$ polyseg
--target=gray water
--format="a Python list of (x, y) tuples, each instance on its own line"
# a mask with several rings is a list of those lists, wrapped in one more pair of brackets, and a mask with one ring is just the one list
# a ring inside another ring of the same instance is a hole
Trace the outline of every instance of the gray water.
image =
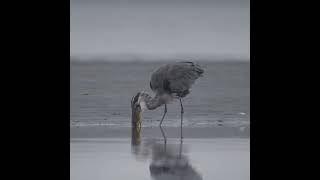
[[(152, 93), (149, 86), (149, 80), (153, 71), (166, 62), (79, 62), (71, 61), (70, 108), (70, 126), (92, 126), (127, 127), (131, 126), (131, 115), (130, 102), (133, 95), (140, 91), (144, 90)], [(250, 123), (250, 66), (249, 62), (205, 62), (201, 61), (197, 62), (205, 71), (204, 76), (198, 79), (192, 89), (190, 94), (183, 100), (184, 110), (184, 126), (192, 127), (229, 126), (248, 126)], [(180, 125), (180, 105), (178, 101), (168, 105), (168, 112), (165, 120), (163, 126), (175, 127)], [(157, 126), (163, 113), (163, 107), (159, 107), (158, 109), (143, 113), (143, 127), (149, 127)]]
[(120, 138), (111, 139), (109, 138), (92, 138), (88, 139), (75, 139), (70, 142), (70, 180), (125, 180), (129, 179), (134, 180), (250, 180), (250, 140), (233, 138), (229, 139), (187, 139), (182, 143), (178, 140), (174, 139), (168, 140), (167, 145), (160, 139), (149, 139), (141, 142), (141, 144), (134, 146), (130, 145), (130, 139)]

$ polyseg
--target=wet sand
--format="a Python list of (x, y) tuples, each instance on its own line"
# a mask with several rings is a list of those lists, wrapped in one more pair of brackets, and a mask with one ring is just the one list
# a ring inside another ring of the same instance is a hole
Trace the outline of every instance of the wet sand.
[[(212, 127), (183, 127), (183, 133), (186, 138), (250, 138), (250, 125), (235, 127), (220, 126)], [(126, 138), (131, 136), (131, 128), (119, 127), (95, 126), (91, 127), (70, 127), (70, 134), (71, 138), (112, 138), (117, 137), (122, 138)], [(161, 137), (161, 132), (158, 127), (143, 127), (141, 132), (143, 137)], [(180, 138), (180, 128), (176, 127), (163, 127), (168, 137), (173, 138)]]
[[(106, 128), (105, 135), (100, 137), (97, 133), (95, 137), (87, 135), (83, 132), (92, 132), (93, 129), (83, 128), (76, 128), (77, 130), (71, 131), (72, 135), (70, 141), (70, 176), (72, 180), (107, 180), (112, 179), (123, 180), (128, 179), (137, 180), (164, 179), (168, 180), (181, 179), (189, 180), (208, 179), (231, 180), (250, 180), (250, 139), (247, 137), (234, 136), (224, 137), (222, 133), (214, 135), (213, 129), (207, 128), (200, 129), (190, 128), (185, 130), (183, 142), (181, 143), (180, 138), (174, 137), (179, 135), (179, 130), (174, 128), (164, 128), (166, 140), (158, 128), (143, 128), (140, 135), (131, 134), (131, 131), (123, 129), (113, 129), (113, 132)], [(81, 137), (78, 135), (84, 133)], [(96, 133), (89, 133), (91, 135)]]
[[(166, 179), (168, 180), (179, 179), (179, 169), (181, 174), (187, 175), (193, 179), (208, 179), (231, 180), (250, 180), (249, 171), (250, 163), (249, 146), (250, 140), (233, 138), (229, 139), (185, 139), (183, 142), (183, 155), (188, 159), (187, 163), (190, 168), (176, 168), (169, 165), (161, 166), (161, 158), (152, 157), (152, 147), (145, 146), (141, 148), (139, 154), (132, 153), (132, 147), (130, 144), (130, 139), (108, 138), (94, 139), (83, 139), (71, 140), (70, 147), (71, 147), (70, 172), (71, 180), (109, 180), (113, 179), (122, 180), (130, 179), (135, 180)], [(177, 146), (181, 142), (177, 139), (173, 139), (171, 146)], [(164, 142), (159, 141), (159, 149), (164, 146)], [(155, 166), (160, 166), (160, 168), (151, 168)], [(177, 154), (179, 149), (175, 148)], [(162, 161), (166, 161), (165, 156)], [(151, 175), (155, 175), (153, 179)], [(166, 156), (172, 158), (173, 156)], [(187, 177), (182, 179), (188, 179)], [(158, 169), (158, 171), (153, 169)]]

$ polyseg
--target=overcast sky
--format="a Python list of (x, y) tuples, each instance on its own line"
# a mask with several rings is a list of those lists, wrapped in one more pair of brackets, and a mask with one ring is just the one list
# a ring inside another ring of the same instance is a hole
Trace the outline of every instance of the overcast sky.
[(99, 56), (123, 54), (132, 54), (158, 56), (165, 56), (191, 54), (210, 56), (234, 57), (248, 59), (250, 58), (250, 5), (249, 0), (170, 0), (95, 0), (71, 0), (70, 27), (70, 46), (71, 56), (81, 57), (88, 56)]

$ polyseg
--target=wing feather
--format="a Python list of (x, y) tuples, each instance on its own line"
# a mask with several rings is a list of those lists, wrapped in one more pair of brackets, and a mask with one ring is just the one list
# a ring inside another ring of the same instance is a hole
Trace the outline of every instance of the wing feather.
[(181, 96), (184, 96), (188, 94), (191, 87), (195, 82), (195, 80), (202, 76), (204, 72), (204, 70), (198, 65), (192, 62), (179, 62), (177, 63), (168, 64), (163, 66), (162, 66), (153, 73), (151, 77), (150, 85), (155, 92), (160, 93), (176, 93)]

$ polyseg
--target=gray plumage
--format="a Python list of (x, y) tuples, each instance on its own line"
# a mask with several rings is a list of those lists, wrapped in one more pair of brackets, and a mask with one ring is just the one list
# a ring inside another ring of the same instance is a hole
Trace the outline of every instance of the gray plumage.
[(147, 109), (152, 110), (164, 104), (167, 104), (175, 98), (180, 99), (186, 97), (190, 93), (190, 89), (197, 79), (203, 75), (204, 71), (200, 66), (192, 62), (178, 62), (174, 63), (167, 64), (162, 66), (152, 73), (150, 83), (150, 87), (153, 92), (155, 92), (155, 96), (151, 97), (148, 93), (142, 92), (138, 94), (141, 98), (139, 102), (143, 102)]
[(181, 99), (185, 97), (190, 93), (190, 89), (197, 79), (203, 75), (204, 71), (200, 66), (192, 62), (177, 62), (164, 65), (154, 71), (151, 77), (150, 83), (150, 87), (155, 94), (152, 98), (148, 93), (144, 92), (140, 92), (135, 96), (133, 98), (132, 102), (134, 111), (136, 109), (143, 110), (147, 109), (152, 110), (164, 104), (164, 113), (160, 122), (160, 128), (163, 121), (167, 111), (167, 104), (174, 99), (179, 99), (181, 107), (181, 139), (182, 137), (182, 129), (183, 115), (184, 111)]
[(203, 75), (204, 71), (199, 65), (198, 65), (192, 62), (176, 62), (178, 63), (174, 63), (163, 65), (152, 74), (150, 82), (150, 88), (157, 94), (171, 94), (182, 98), (189, 94), (189, 90), (194, 83), (196, 79), (197, 79)]

